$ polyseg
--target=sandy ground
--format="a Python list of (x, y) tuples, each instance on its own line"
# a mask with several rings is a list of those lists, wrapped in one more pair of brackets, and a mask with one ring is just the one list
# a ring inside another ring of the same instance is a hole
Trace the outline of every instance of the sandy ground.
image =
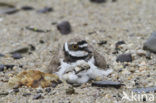
[[(111, 88), (105, 88), (93, 87), (89, 84), (75, 88), (76, 94), (68, 95), (66, 93), (66, 89), (71, 85), (65, 84), (60, 84), (49, 93), (44, 92), (42, 93), (43, 99), (35, 100), (32, 99), (36, 93), (36, 89), (26, 88), (27, 87), (20, 88), (20, 92), (16, 93), (11, 93), (6, 96), (0, 96), (0, 103), (67, 103), (129, 103), (129, 100), (122, 100), (123, 92), (124, 90), (129, 92), (128, 88), (143, 87), (147, 87), (156, 85), (156, 73), (155, 69), (156, 65), (156, 56), (152, 54), (152, 60), (147, 60), (145, 56), (141, 57), (136, 55), (136, 50), (142, 49), (143, 44), (147, 37), (155, 30), (156, 26), (156, 5), (155, 7), (156, 0), (117, 0), (117, 2), (112, 2), (109, 0), (105, 3), (99, 4), (89, 2), (89, 0), (0, 0), (1, 1), (11, 3), (15, 5), (19, 8), (26, 5), (32, 6), (36, 9), (32, 11), (20, 11), (12, 15), (0, 15), (1, 20), (0, 23), (0, 53), (5, 54), (22, 47), (26, 47), (30, 44), (33, 44), (37, 49), (30, 55), (26, 55), (21, 59), (15, 60), (10, 57), (4, 58), (0, 58), (0, 64), (8, 64), (23, 65), (24, 69), (17, 66), (12, 70), (5, 71), (5, 73), (0, 72), (0, 92), (7, 91), (10, 89), (7, 82), (2, 82), (2, 80), (8, 78), (8, 74), (12, 73), (16, 73), (24, 70), (25, 69), (31, 69), (44, 71), (44, 70), (48, 65), (52, 54), (50, 51), (55, 50), (54, 46), (58, 39), (65, 39), (74, 35), (80, 35), (85, 37), (97, 50), (99, 52), (105, 56), (108, 64), (114, 71), (112, 75), (106, 79), (111, 80), (120, 81), (126, 85), (119, 89)], [(113, 54), (115, 46), (115, 43), (120, 40), (124, 40), (127, 44), (122, 48), (126, 49), (120, 53), (130, 53), (134, 54), (134, 59), (132, 63), (129, 63), (127, 67), (122, 70), (122, 72), (118, 71), (124, 67), (121, 63), (116, 63), (116, 59), (117, 55)], [(58, 30), (57, 31), (56, 25), (52, 25), (52, 23), (57, 23), (62, 21), (66, 20), (70, 22), (72, 26), (72, 33), (67, 36), (62, 36)], [(41, 29), (46, 30), (48, 29), (52, 31), (46, 33), (38, 33), (30, 31), (24, 28), (27, 26), (34, 26)], [(36, 10), (41, 9), (46, 6), (53, 7), (54, 11), (44, 14), (40, 14), (36, 13)], [(96, 44), (102, 40), (106, 40), (107, 44), (100, 46)], [(31, 93), (31, 95), (26, 97), (21, 95), (26, 92)], [(136, 78), (141, 78), (137, 81), (139, 85), (136, 86), (135, 83)], [(46, 42), (43, 44), (39, 43), (40, 39)], [(91, 34), (89, 33), (94, 32)]]

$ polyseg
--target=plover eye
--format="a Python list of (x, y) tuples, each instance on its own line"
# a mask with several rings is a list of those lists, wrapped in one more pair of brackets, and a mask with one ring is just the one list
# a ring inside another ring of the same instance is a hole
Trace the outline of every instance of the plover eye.
[(77, 50), (78, 49), (78, 45), (73, 44), (72, 47), (72, 49)]

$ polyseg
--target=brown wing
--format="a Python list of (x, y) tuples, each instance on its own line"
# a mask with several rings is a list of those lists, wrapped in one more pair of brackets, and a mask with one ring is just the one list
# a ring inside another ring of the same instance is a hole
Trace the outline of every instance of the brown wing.
[(52, 56), (51, 62), (49, 64), (46, 70), (44, 71), (47, 73), (52, 73), (56, 72), (58, 67), (59, 67), (59, 60), (56, 56), (55, 54), (54, 56)]
[(54, 73), (58, 71), (58, 67), (60, 66), (60, 58), (62, 57), (63, 58), (62, 48), (61, 48), (59, 44), (54, 52), (53, 50), (53, 53), (52, 58), (46, 70), (44, 71), (47, 73)]
[(94, 53), (91, 55), (94, 55), (95, 61), (95, 65), (98, 67), (102, 69), (105, 69), (107, 65), (106, 62), (105, 57), (99, 53), (90, 45), (88, 45), (88, 49)]
[(95, 63), (96, 66), (102, 69), (105, 69), (107, 65), (106, 62), (105, 57), (96, 51), (94, 51)]

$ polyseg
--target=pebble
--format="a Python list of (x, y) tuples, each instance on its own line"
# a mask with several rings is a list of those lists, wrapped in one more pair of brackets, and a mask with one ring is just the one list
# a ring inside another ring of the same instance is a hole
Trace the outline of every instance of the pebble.
[(119, 88), (124, 84), (119, 83), (121, 82), (108, 81), (96, 81), (92, 83), (92, 86), (105, 87), (112, 87)]
[(30, 44), (29, 47), (30, 45), (30, 50), (33, 51), (37, 50), (36, 49), (34, 45)]
[(68, 87), (70, 88), (66, 89), (66, 94), (70, 94), (70, 95), (75, 93), (75, 89), (72, 87)]
[(42, 33), (46, 33), (51, 31), (49, 30), (44, 30), (40, 29), (30, 26), (28, 26), (24, 27), (28, 30), (35, 32)]
[(137, 55), (142, 56), (146, 56), (146, 52), (143, 50), (137, 50), (136, 54), (137, 52)]
[(107, 1), (108, 0), (90, 0), (91, 2), (96, 3), (103, 3)]
[(8, 92), (2, 92), (1, 91), (0, 96), (5, 96), (9, 94)]
[(53, 81), (52, 82), (51, 87), (55, 88), (58, 84), (57, 82)]
[(4, 71), (5, 66), (2, 64), (0, 66), (0, 72)]
[(122, 41), (118, 41), (115, 45), (115, 49), (118, 50), (118, 47), (123, 44), (126, 44), (125, 41), (121, 40)]
[(12, 68), (16, 65), (6, 65), (0, 64), (0, 72), (4, 71), (5, 67), (7, 69), (14, 69)]
[(132, 62), (132, 56), (129, 52), (128, 54), (122, 54), (117, 57), (116, 61), (119, 62)]
[(50, 24), (55, 25), (57, 24), (57, 22), (53, 22)]
[(39, 43), (43, 44), (46, 43), (42, 40), (40, 40)]
[(42, 9), (36, 11), (39, 13), (47, 13), (53, 11), (53, 8), (51, 7), (45, 7)]
[(12, 89), (14, 90), (12, 91), (16, 93), (20, 91), (19, 90), (18, 88), (14, 88), (16, 89)]
[(37, 89), (37, 93), (43, 93), (42, 89)]
[(57, 28), (60, 32), (62, 34), (69, 34), (71, 31), (71, 26), (69, 22), (68, 21), (64, 21), (62, 22), (58, 24), (57, 23)]
[(30, 96), (32, 94), (30, 93), (23, 93), (24, 94), (21, 96), (27, 97), (25, 96)]
[(0, 53), (0, 57), (4, 57), (6, 55), (4, 55)]
[(0, 14), (6, 14), (10, 15), (15, 13), (19, 11), (18, 9), (14, 8), (7, 8), (3, 10), (0, 10)]
[(139, 88), (132, 89), (133, 92), (139, 93), (143, 93), (156, 92), (156, 86), (152, 87)]
[(16, 7), (10, 3), (0, 2), (0, 14), (13, 14), (19, 11), (20, 10), (16, 9)]
[(147, 59), (151, 59), (151, 52), (149, 51), (146, 52), (146, 57)]
[(101, 41), (97, 44), (100, 46), (105, 45), (103, 44), (107, 44), (107, 41), (103, 41), (105, 40)]
[(34, 95), (33, 99), (36, 100), (34, 99), (39, 99), (43, 96), (40, 94), (36, 94), (38, 95)]
[(6, 69), (14, 69), (12, 68), (16, 65), (10, 65), (12, 64), (8, 65), (5, 65)]
[(34, 9), (34, 8), (30, 6), (22, 6), (21, 9), (25, 11), (35, 10)]
[(46, 92), (48, 93), (51, 92), (51, 88), (46, 88), (45, 91)]
[(10, 54), (18, 53), (22, 53), (20, 54), (24, 53), (28, 53), (29, 49), (28, 47), (25, 47), (18, 49), (14, 51), (10, 52)]
[(112, 0), (112, 2), (116, 2), (118, 0)]
[(153, 32), (151, 35), (146, 41), (143, 45), (143, 49), (146, 50), (148, 50), (152, 52), (156, 53), (156, 32)]
[(13, 53), (12, 56), (14, 59), (19, 59), (23, 58), (21, 54), (19, 53)]

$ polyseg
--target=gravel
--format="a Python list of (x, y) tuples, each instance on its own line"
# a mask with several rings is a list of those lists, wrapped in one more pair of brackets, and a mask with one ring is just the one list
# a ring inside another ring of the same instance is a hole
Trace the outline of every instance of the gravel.
[(151, 35), (144, 44), (143, 48), (144, 50), (148, 50), (152, 52), (156, 53), (156, 32), (153, 32)]

